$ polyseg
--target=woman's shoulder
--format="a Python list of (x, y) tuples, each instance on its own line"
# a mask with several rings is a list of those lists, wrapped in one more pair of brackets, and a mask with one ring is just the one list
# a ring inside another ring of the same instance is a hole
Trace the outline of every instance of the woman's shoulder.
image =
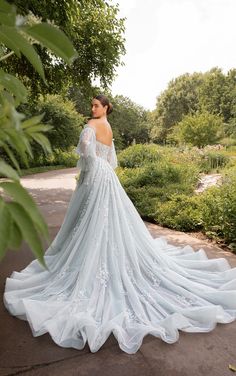
[(87, 122), (87, 124), (95, 129), (96, 132), (98, 130), (102, 131), (102, 130), (106, 131), (108, 129), (112, 130), (111, 129), (111, 127), (109, 123), (108, 122), (104, 122), (104, 120), (100, 120), (99, 118), (90, 118)]
[(90, 119), (84, 124), (83, 128), (86, 132), (87, 131), (90, 129), (94, 130), (95, 134), (96, 132), (96, 123), (90, 120), (94, 120), (95, 119)]

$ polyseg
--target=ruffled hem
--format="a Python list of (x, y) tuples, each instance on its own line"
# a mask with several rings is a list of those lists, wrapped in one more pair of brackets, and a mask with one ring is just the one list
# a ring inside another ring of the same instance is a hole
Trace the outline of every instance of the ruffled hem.
[[(130, 322), (127, 312), (122, 312), (109, 321), (98, 325), (98, 324), (88, 312), (72, 314), (66, 310), (64, 303), (60, 303), (52, 308), (52, 311), (50, 315), (50, 303), (37, 302), (29, 299), (23, 299), (23, 303), (25, 310), (25, 314), (18, 315), (10, 309), (11, 304), (5, 303), (9, 311), (14, 315), (23, 320), (27, 320), (31, 328), (33, 336), (35, 337), (48, 333), (56, 344), (62, 347), (82, 350), (85, 346), (87, 342), (91, 352), (97, 352), (103, 345), (112, 333), (115, 337), (121, 350), (129, 354), (133, 354), (137, 352), (141, 346), (145, 336), (149, 334), (160, 339), (169, 344), (177, 342), (179, 338), (179, 330), (191, 333), (199, 332), (203, 333), (212, 331), (218, 323), (226, 324), (236, 320), (236, 313), (230, 313), (226, 311), (219, 305), (205, 307), (186, 309), (172, 314), (154, 324), (150, 322), (142, 323)], [(36, 316), (37, 312), (46, 312), (40, 322)], [(55, 319), (56, 312), (62, 309), (64, 315), (60, 315)]]

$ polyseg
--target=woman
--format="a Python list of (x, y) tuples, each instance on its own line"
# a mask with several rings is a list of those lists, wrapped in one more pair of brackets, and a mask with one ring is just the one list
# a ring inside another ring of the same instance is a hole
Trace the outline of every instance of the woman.
[(169, 245), (164, 238), (153, 239), (134, 206), (121, 185), (114, 170), (117, 166), (116, 152), (112, 137), (112, 130), (106, 116), (112, 111), (112, 106), (104, 95), (99, 95), (92, 100), (92, 119), (88, 121), (81, 133), (77, 151), (80, 156), (78, 163), (80, 176), (68, 207), (61, 229), (44, 255), (48, 267), (46, 271), (36, 259), (20, 272), (15, 272), (7, 279), (4, 300), (5, 305), (11, 314), (28, 321), (35, 337), (48, 332), (59, 346), (83, 349), (87, 340), (91, 352), (96, 352), (104, 343), (111, 333), (115, 336), (121, 349), (130, 354), (137, 352), (141, 345), (144, 336), (149, 333), (168, 343), (175, 343), (179, 337), (179, 330), (187, 332), (209, 332), (219, 323), (229, 323), (236, 319), (236, 268), (231, 268), (225, 258), (209, 259), (203, 249), (196, 252), (189, 246), (179, 247)]

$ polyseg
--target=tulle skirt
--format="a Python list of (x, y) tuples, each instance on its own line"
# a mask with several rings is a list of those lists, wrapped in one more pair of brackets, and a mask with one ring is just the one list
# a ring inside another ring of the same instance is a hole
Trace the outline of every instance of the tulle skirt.
[(225, 258), (208, 259), (206, 252), (202, 249), (195, 251), (189, 246), (179, 247), (168, 244), (164, 237), (153, 239), (132, 202), (127, 195), (112, 167), (103, 158), (98, 158), (89, 171), (82, 171), (71, 199), (61, 228), (45, 254), (45, 260), (49, 270), (44, 269), (36, 259), (20, 272), (14, 272), (6, 281), (4, 303), (9, 312), (20, 319), (27, 320), (35, 337), (48, 332), (58, 346), (83, 349), (87, 342), (92, 353), (99, 350), (111, 333), (116, 337), (119, 346), (124, 352), (132, 354), (138, 351), (145, 335), (150, 334), (170, 344), (179, 340), (179, 330), (187, 332), (208, 332), (214, 329), (217, 323), (229, 323), (236, 319), (236, 268), (232, 268)]

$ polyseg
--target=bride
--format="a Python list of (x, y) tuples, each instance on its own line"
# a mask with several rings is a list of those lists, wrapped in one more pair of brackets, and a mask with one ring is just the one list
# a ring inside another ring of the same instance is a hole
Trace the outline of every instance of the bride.
[(36, 259), (20, 272), (14, 272), (6, 281), (4, 303), (10, 314), (29, 322), (34, 337), (48, 332), (58, 346), (83, 349), (87, 341), (92, 353), (99, 350), (111, 333), (115, 336), (121, 349), (127, 353), (132, 354), (138, 351), (145, 335), (151, 334), (170, 344), (179, 340), (179, 330), (187, 332), (208, 332), (214, 329), (217, 323), (229, 323), (236, 319), (236, 268), (232, 268), (225, 258), (209, 259), (202, 248), (196, 252), (189, 246), (179, 247), (168, 244), (163, 237), (153, 239), (134, 206), (124, 190), (114, 170), (118, 166), (112, 131), (106, 116), (112, 111), (112, 106), (104, 95), (98, 95), (92, 101), (92, 118), (84, 126), (76, 149), (80, 157), (77, 166), (81, 172), (60, 230), (45, 253), (45, 260), (49, 270), (44, 269)]

